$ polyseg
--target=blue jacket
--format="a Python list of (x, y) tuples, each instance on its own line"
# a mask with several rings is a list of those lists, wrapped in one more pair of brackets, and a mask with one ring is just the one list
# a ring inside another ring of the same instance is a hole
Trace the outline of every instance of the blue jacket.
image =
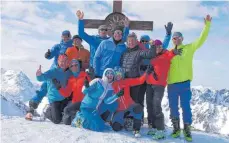
[[(51, 69), (39, 76), (37, 76), (37, 80), (41, 82), (46, 81), (47, 83), (47, 95), (49, 103), (52, 103), (56, 101), (62, 101), (64, 98), (59, 92), (56, 88), (54, 84), (52, 83), (52, 79), (56, 79), (60, 82), (63, 87), (67, 86), (66, 85), (67, 80), (70, 75), (71, 71), (62, 71), (64, 70), (58, 67), (57, 67), (52, 69)], [(39, 97), (37, 94), (36, 96), (31, 99), (36, 102), (40, 102), (41, 101), (43, 97)]]
[[(170, 35), (166, 34), (164, 38), (163, 44), (162, 45), (163, 49), (167, 49), (170, 41), (171, 39), (171, 33)], [(149, 65), (150, 63), (150, 59), (144, 59), (143, 61), (143, 65)], [(147, 46), (144, 47), (149, 48), (150, 46), (147, 47)]]
[(54, 56), (54, 61), (51, 67), (52, 68), (53, 68), (58, 65), (58, 57), (60, 54), (64, 54), (66, 52), (67, 48), (72, 47), (73, 42), (74, 41), (70, 40), (67, 42), (63, 42), (63, 40), (59, 43), (61, 44), (57, 44), (52, 47), (50, 51), (51, 52), (51, 56), (49, 57), (48, 58), (48, 59), (52, 59)]
[[(84, 30), (84, 22), (83, 20), (79, 20), (78, 23), (78, 33), (81, 38), (87, 42), (90, 46), (90, 66), (93, 67), (93, 61), (95, 53), (100, 43), (104, 40), (110, 39), (108, 38), (110, 37), (105, 37), (103, 38), (98, 35), (88, 35)], [(129, 28), (127, 27), (124, 28), (123, 38), (123, 42), (125, 42), (129, 33)]]
[(109, 38), (111, 39), (105, 40), (104, 40), (99, 46), (96, 52), (94, 57), (93, 66), (95, 73), (96, 76), (100, 76), (101, 77), (103, 73), (106, 68), (112, 68), (112, 69), (116, 66), (120, 66), (120, 60), (121, 56), (126, 50), (126, 45), (123, 43), (122, 42), (116, 45), (115, 44), (113, 40), (113, 38)]
[(82, 91), (85, 95), (85, 96), (81, 104), (81, 108), (88, 108), (96, 110), (97, 107), (100, 106), (101, 102), (106, 101), (107, 103), (111, 101), (111, 98), (109, 101), (108, 99), (112, 97), (114, 92), (114, 90), (112, 86), (112, 83), (106, 83), (104, 82), (105, 72), (108, 70), (113, 70), (109, 68), (105, 70), (103, 74), (103, 78), (101, 79), (97, 78), (93, 80), (90, 82), (90, 86), (87, 88), (83, 87)]

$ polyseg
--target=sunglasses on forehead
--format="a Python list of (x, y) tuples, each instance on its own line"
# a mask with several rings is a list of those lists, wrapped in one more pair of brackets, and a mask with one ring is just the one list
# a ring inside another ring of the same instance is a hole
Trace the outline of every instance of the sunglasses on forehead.
[(145, 40), (141, 40), (141, 43), (148, 43), (150, 41)]
[(108, 29), (100, 29), (100, 31), (108, 31)]

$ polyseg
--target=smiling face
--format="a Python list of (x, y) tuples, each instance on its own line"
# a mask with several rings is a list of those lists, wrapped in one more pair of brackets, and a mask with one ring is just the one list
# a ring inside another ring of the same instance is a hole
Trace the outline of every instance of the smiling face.
[(62, 35), (62, 39), (64, 42), (68, 42), (71, 38), (71, 36), (67, 35)]
[(114, 72), (111, 70), (107, 70), (105, 74), (105, 76), (107, 80), (108, 83), (112, 83), (114, 80)]
[(78, 47), (82, 45), (82, 41), (78, 38), (74, 38), (76, 39), (73, 39), (73, 45), (74, 45)]
[(120, 30), (115, 30), (113, 36), (116, 41), (120, 41), (122, 38), (122, 31)]
[(79, 71), (79, 65), (75, 63), (70, 66), (70, 70), (75, 73)]
[(99, 30), (99, 36), (102, 37), (102, 38), (107, 36), (108, 34), (108, 29), (104, 28), (103, 28)]
[(67, 56), (64, 55), (60, 55), (58, 59), (58, 66), (63, 69), (66, 69), (68, 66), (68, 60)]
[(137, 39), (134, 37), (128, 37), (127, 42), (127, 44), (128, 48), (132, 48), (136, 47), (137, 43)]
[(156, 46), (156, 52), (157, 54), (161, 53), (163, 49), (162, 46), (163, 45), (160, 45)]

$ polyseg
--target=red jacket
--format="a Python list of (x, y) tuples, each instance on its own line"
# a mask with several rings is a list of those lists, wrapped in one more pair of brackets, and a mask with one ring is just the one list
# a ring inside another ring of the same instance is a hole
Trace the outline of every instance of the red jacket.
[(140, 85), (144, 83), (146, 79), (146, 73), (141, 76), (142, 77), (136, 78), (129, 78), (113, 82), (112, 86), (114, 90), (115, 93), (117, 93), (122, 89), (124, 89), (124, 95), (118, 99), (118, 111), (122, 111), (125, 110), (133, 104), (134, 102), (131, 97), (130, 94), (130, 87), (133, 86)]
[(61, 88), (59, 91), (61, 95), (65, 97), (69, 97), (73, 91), (72, 103), (79, 102), (81, 102), (84, 97), (84, 94), (82, 92), (82, 88), (84, 85), (84, 81), (86, 77), (90, 80), (90, 79), (86, 72), (81, 71), (78, 76), (78, 77), (71, 76), (68, 80), (68, 82), (65, 88)]
[(158, 85), (166, 86), (167, 84), (167, 80), (168, 72), (170, 67), (170, 63), (172, 59), (175, 55), (172, 51), (165, 50), (163, 53), (154, 58), (150, 61), (151, 65), (154, 67), (154, 71), (156, 72), (158, 79), (158, 81), (155, 80), (152, 74), (149, 75), (146, 81), (148, 85), (149, 84)]

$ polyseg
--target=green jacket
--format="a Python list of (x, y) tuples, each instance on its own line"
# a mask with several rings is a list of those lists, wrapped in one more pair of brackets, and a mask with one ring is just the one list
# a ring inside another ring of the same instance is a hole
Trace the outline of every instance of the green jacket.
[(184, 48), (181, 56), (176, 56), (172, 59), (169, 72), (168, 75), (168, 84), (170, 84), (182, 82), (193, 79), (193, 72), (192, 63), (194, 54), (197, 49), (201, 47), (207, 38), (210, 28), (211, 23), (207, 21), (207, 22), (200, 36), (197, 40), (192, 43), (186, 45), (182, 45), (178, 46), (178, 49)]

